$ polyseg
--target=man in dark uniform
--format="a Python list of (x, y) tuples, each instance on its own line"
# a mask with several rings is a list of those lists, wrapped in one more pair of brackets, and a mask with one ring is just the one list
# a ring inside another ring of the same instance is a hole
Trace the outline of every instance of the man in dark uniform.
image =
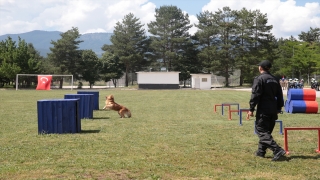
[(278, 118), (278, 113), (280, 113), (282, 108), (284, 104), (283, 99), (283, 94), (282, 89), (277, 78), (272, 75), (269, 71), (272, 66), (270, 62), (265, 60), (258, 64), (259, 68), (260, 75), (255, 78), (253, 83), (252, 90), (251, 98), (249, 102), (250, 106), (250, 110), (248, 113), (248, 117), (253, 115), (255, 107), (257, 104), (256, 118), (256, 122), (255, 129), (257, 133), (259, 138), (259, 142), (258, 149), (255, 156), (264, 157), (268, 148), (273, 151), (274, 156), (272, 160), (277, 161), (278, 159), (286, 154), (286, 151), (281, 148), (274, 140), (271, 134), (274, 128), (276, 122), (275, 122)]

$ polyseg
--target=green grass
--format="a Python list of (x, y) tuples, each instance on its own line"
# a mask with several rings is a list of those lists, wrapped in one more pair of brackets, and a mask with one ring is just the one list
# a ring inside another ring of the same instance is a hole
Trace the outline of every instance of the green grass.
[[(76, 91), (64, 90), (41, 91), (29, 90), (0, 90), (0, 179), (166, 179), (279, 179), (283, 180), (306, 179), (320, 179), (320, 155), (316, 153), (318, 139), (316, 131), (289, 131), (289, 146), (290, 154), (286, 161), (272, 162), (272, 154), (269, 150), (265, 159), (255, 157), (254, 153), (257, 148), (258, 137), (253, 133), (253, 118), (249, 121), (243, 120), (243, 126), (239, 126), (238, 116), (233, 112), (233, 120), (229, 121), (226, 115), (222, 116), (220, 106), (217, 113), (213, 113), (213, 105), (225, 102), (238, 102), (242, 108), (247, 108), (251, 92), (228, 90), (144, 90), (109, 89), (100, 91), (100, 110), (104, 106), (104, 96), (114, 94), (116, 102), (128, 107), (132, 113), (132, 118), (120, 119), (116, 111), (105, 111), (101, 110), (94, 111), (94, 119), (81, 119), (82, 133), (72, 134), (38, 134), (37, 100), (63, 98), (65, 94), (76, 93)], [(279, 116), (285, 127), (296, 126), (320, 126), (320, 114), (291, 114), (285, 113)], [(273, 135), (276, 141), (283, 147), (284, 137), (279, 134), (279, 126), (277, 122)], [(320, 98), (316, 99), (320, 106)]]

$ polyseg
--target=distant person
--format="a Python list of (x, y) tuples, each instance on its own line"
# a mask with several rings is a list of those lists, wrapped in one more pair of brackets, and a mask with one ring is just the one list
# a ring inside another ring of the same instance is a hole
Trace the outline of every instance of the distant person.
[(258, 64), (259, 68), (260, 75), (254, 78), (254, 82), (253, 82), (251, 98), (249, 102), (250, 106), (250, 110), (247, 115), (247, 119), (250, 116), (254, 116), (254, 110), (257, 105), (255, 129), (257, 133), (259, 138), (258, 149), (255, 155), (259, 157), (265, 157), (266, 151), (268, 149), (272, 150), (274, 155), (272, 160), (276, 161), (280, 158), (286, 154), (286, 151), (277, 144), (272, 137), (272, 133), (276, 122), (275, 122), (278, 118), (278, 113), (280, 113), (282, 108), (284, 104), (283, 99), (283, 94), (282, 89), (277, 78), (270, 74), (270, 69), (272, 65), (269, 61), (265, 60)]

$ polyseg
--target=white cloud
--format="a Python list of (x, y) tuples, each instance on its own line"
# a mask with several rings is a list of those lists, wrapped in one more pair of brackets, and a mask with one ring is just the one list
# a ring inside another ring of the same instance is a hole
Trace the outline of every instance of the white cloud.
[(8, 4), (12, 4), (16, 1), (14, 0), (0, 0), (0, 5), (3, 6), (7, 5)]
[(196, 16), (194, 15), (189, 15), (190, 23), (192, 25), (194, 25), (189, 29), (189, 33), (191, 34), (195, 34), (197, 30), (197, 29), (194, 24), (198, 24), (199, 22)]
[[(144, 27), (147, 31), (147, 23), (155, 20), (154, 14), (156, 6), (153, 2), (155, 0), (61, 0), (0, 0), (0, 35), (28, 32), (33, 30), (60, 31), (64, 32), (74, 27), (78, 27), (81, 34), (85, 33), (102, 32), (112, 32), (117, 21), (121, 21), (127, 14), (132, 13), (145, 25)], [(320, 27), (320, 7), (319, 2), (307, 3), (303, 6), (297, 6), (294, 0), (288, 0), (284, 2), (277, 0), (212, 0), (201, 9), (214, 12), (223, 7), (228, 6), (233, 10), (239, 10), (243, 7), (252, 10), (258, 9), (263, 13), (267, 13), (268, 17), (268, 24), (274, 27), (272, 32), (278, 37), (287, 37), (291, 35), (297, 36), (302, 31), (308, 31), (310, 27)], [(195, 15), (188, 13), (191, 24), (197, 23), (198, 21)], [(192, 34), (196, 32), (196, 28), (192, 27), (189, 32)], [(192, 2), (187, 0), (180, 3), (189, 3), (192, 9)]]
[(145, 28), (147, 28), (146, 24), (154, 18), (154, 10), (156, 6), (152, 3), (148, 2), (148, 0), (99, 0), (67, 0), (69, 1), (61, 0), (34, 0), (30, 1), (20, 0), (0, 0), (1, 5), (0, 12), (0, 35), (7, 34), (22, 33), (37, 29), (42, 30), (49, 30), (66, 31), (74, 27), (78, 27), (80, 33), (92, 33), (95, 29), (98, 32), (112, 32), (116, 22), (121, 21), (123, 17), (131, 12), (138, 18), (139, 18), (142, 24), (145, 24)]
[(141, 23), (145, 25), (144, 29), (147, 29), (147, 23), (155, 19), (154, 16), (154, 11), (156, 7), (153, 3), (148, 2), (148, 0), (135, 0), (127, 1), (123, 0), (125, 1), (120, 1), (106, 8), (105, 13), (106, 19), (108, 19), (109, 20), (105, 27), (106, 27), (107, 31), (112, 32), (114, 27), (117, 22), (121, 22), (125, 15), (128, 15), (129, 13), (133, 13), (135, 17), (139, 18)]
[(260, 10), (260, 12), (267, 15), (269, 25), (273, 25), (272, 33), (278, 38), (282, 37), (286, 38), (292, 35), (295, 37), (303, 31), (308, 31), (310, 27), (319, 27), (320, 23), (320, 17), (319, 19), (320, 11), (320, 6), (318, 2), (310, 3), (306, 3), (305, 6), (297, 6), (295, 0), (289, 0), (282, 2), (279, 0), (240, 0), (242, 1), (234, 0), (226, 0), (222, 1), (218, 0), (211, 0), (202, 10), (206, 10), (214, 12), (228, 5), (232, 10), (239, 10), (244, 7), (249, 10)]
[(94, 33), (107, 33), (107, 31), (105, 31), (105, 30), (101, 28), (96, 28), (98, 29), (89, 29), (81, 34)]

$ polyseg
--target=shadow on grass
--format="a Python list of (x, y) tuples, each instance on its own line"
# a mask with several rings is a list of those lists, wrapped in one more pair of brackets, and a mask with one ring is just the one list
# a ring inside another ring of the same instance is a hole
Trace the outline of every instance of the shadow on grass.
[[(314, 156), (295, 156), (285, 157), (287, 156), (282, 157), (276, 161), (274, 162), (283, 162), (287, 161), (287, 162), (292, 160), (295, 159), (312, 159), (316, 160), (320, 159), (320, 156), (318, 155)], [(270, 159), (272, 159), (271, 157)]]
[(93, 117), (92, 121), (93, 120), (98, 119), (111, 119), (108, 117)]
[(303, 159), (314, 159), (315, 160), (320, 159), (320, 155), (316, 155), (314, 156), (291, 156), (286, 158), (289, 158), (290, 160), (293, 159), (298, 159), (296, 158)]
[(101, 131), (99, 130), (81, 130), (81, 134), (87, 134), (94, 133), (98, 133)]

